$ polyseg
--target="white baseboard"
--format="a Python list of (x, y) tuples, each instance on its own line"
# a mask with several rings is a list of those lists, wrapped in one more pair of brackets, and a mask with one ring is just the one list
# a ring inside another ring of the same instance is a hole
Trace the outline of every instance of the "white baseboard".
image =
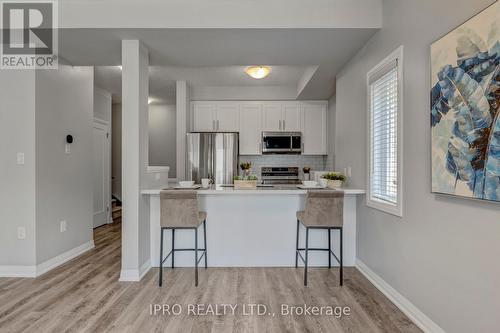
[(93, 248), (94, 248), (94, 244), (93, 240), (92, 240), (77, 247), (63, 253), (42, 263), (38, 265), (26, 266), (0, 266), (0, 277), (25, 277), (34, 278), (39, 276), (59, 266)]
[(36, 276), (39, 276), (57, 267), (78, 256), (94, 248), (94, 241), (92, 240), (81, 245), (63, 253), (40, 264), (36, 268)]
[(439, 326), (396, 290), (392, 287), (360, 260), (356, 258), (356, 264), (359, 271), (380, 291), (410, 319), (416, 325), (425, 332), (432, 333), (445, 333), (445, 331)]
[(3, 265), (1, 266), (0, 267), (0, 277), (21, 277), (32, 278), (36, 277), (36, 266), (32, 265), (33, 266), (19, 266), (7, 265)]
[(124, 282), (137, 282), (141, 280), (144, 276), (151, 268), (151, 264), (150, 260), (148, 260), (138, 269), (122, 269), (120, 275), (119, 281)]

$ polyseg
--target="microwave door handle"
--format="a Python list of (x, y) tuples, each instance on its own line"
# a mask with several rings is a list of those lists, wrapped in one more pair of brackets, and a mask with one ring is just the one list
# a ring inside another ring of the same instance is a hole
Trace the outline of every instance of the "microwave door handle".
[(290, 139), (290, 152), (294, 151), (293, 150), (293, 137), (291, 134)]

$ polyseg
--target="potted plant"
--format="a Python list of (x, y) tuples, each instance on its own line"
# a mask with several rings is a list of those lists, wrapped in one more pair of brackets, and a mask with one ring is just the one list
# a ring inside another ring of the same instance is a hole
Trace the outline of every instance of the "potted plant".
[(342, 173), (332, 172), (333, 173), (329, 173), (322, 175), (324, 176), (320, 177), (327, 180), (327, 187), (334, 189), (342, 187), (344, 182), (345, 182), (346, 178)]

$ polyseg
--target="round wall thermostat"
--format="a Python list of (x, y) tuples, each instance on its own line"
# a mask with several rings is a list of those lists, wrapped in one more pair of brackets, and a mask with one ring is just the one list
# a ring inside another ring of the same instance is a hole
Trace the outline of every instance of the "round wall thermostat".
[(73, 143), (73, 136), (71, 135), (67, 135), (66, 138), (66, 142), (69, 144)]

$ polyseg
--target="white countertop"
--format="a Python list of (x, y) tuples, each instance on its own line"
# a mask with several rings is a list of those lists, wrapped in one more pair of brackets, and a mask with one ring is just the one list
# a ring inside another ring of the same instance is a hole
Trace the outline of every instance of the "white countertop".
[[(197, 190), (199, 195), (250, 195), (254, 194), (261, 195), (274, 195), (278, 194), (283, 195), (305, 195), (308, 190), (298, 188), (297, 185), (276, 185), (272, 187), (257, 187), (257, 189), (236, 189), (232, 187), (212, 186), (206, 189), (201, 188)], [(141, 191), (141, 195), (159, 195), (160, 191), (168, 188), (173, 189), (173, 187), (168, 187), (166, 186), (162, 188), (146, 189)], [(365, 189), (343, 188), (338, 190), (344, 191), (345, 195), (356, 195), (365, 194)]]

